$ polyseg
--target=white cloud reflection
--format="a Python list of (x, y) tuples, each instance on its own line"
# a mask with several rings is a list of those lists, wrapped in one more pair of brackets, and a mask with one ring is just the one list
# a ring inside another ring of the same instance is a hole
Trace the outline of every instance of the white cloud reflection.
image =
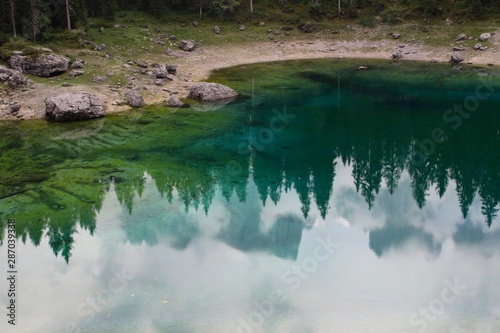
[[(18, 326), (13, 330), (3, 319), (0, 325), (1, 332), (65, 332), (64, 325), (73, 322), (84, 332), (237, 332), (239, 318), (247, 318), (275, 289), (284, 291), (285, 302), (253, 332), (382, 332), (387, 333), (416, 332), (408, 317), (440, 295), (444, 280), (457, 279), (468, 287), (467, 291), (446, 308), (445, 313), (429, 324), (425, 332), (500, 332), (499, 292), (500, 260), (500, 222), (497, 217), (489, 230), (483, 222), (479, 200), (474, 200), (467, 219), (463, 221), (453, 183), (440, 199), (431, 188), (424, 209), (419, 209), (411, 196), (410, 178), (404, 173), (399, 186), (392, 196), (382, 187), (371, 210), (352, 184), (351, 168), (337, 162), (336, 177), (328, 215), (323, 221), (317, 207), (312, 204), (308, 222), (303, 219), (298, 194), (293, 190), (282, 194), (277, 206), (269, 200), (263, 207), (253, 181), (249, 184), (246, 204), (240, 203), (234, 195), (229, 202), (217, 193), (207, 214), (202, 209), (186, 211), (178, 196), (170, 203), (157, 192), (154, 182), (148, 177), (142, 197), (136, 196), (132, 214), (118, 202), (112, 188), (107, 194), (97, 220), (97, 230), (93, 237), (82, 231), (77, 234), (72, 256), (68, 265), (60, 258), (55, 258), (46, 242), (36, 248), (30, 244), (18, 246), (20, 260)], [(318, 238), (328, 236), (341, 242), (341, 246), (293, 291), (281, 275), (295, 264), (312, 255)], [(78, 307), (104, 288), (116, 272), (125, 271), (133, 277), (122, 292), (113, 295), (107, 304), (92, 316), (78, 314)], [(0, 299), (4, 305), (7, 297), (2, 292)], [(4, 263), (5, 252), (3, 247), (0, 257)], [(0, 288), (6, 291), (6, 283), (2, 281)], [(290, 243), (282, 243), (280, 237), (287, 239)]]

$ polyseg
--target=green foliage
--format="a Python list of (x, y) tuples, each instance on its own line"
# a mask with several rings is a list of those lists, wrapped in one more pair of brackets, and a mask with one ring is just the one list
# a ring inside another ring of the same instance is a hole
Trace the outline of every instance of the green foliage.
[(365, 16), (360, 19), (359, 22), (362, 26), (369, 27), (373, 27), (375, 26), (377, 22), (375, 18), (374, 17), (370, 15), (371, 16)]
[(240, 1), (238, 0), (210, 0), (207, 4), (209, 10), (217, 14), (221, 17), (225, 14), (228, 13), (232, 13), (234, 12), (236, 8), (240, 6)]
[(33, 57), (38, 57), (42, 52), (40, 49), (28, 41), (22, 38), (18, 38), (16, 39), (12, 39), (8, 42), (4, 44), (0, 47), (0, 59), (7, 61), (10, 56), (12, 55), (13, 51), (21, 51), (25, 55)]
[(7, 43), (8, 43), (10, 39), (9, 38), (7, 35), (2, 32), (0, 32), (0, 46), (2, 46)]
[(308, 3), (308, 10), (310, 14), (314, 17), (317, 17), (321, 15), (321, 2), (318, 0), (310, 0)]
[(397, 13), (398, 15), (397, 11), (393, 10), (386, 10), (381, 16), (383, 24), (384, 23), (393, 25), (394, 24), (400, 23), (402, 22), (400, 18), (398, 18)]
[(101, 5), (102, 15), (106, 20), (109, 20), (114, 21), (116, 18), (116, 16), (118, 8), (116, 1), (117, 0), (105, 0), (107, 1), (103, 1)]

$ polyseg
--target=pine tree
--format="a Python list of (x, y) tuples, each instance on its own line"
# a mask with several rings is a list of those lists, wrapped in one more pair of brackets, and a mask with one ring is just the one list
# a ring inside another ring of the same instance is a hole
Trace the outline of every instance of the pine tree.
[(17, 38), (16, 26), (15, 15), (15, 6), (14, 4), (15, 0), (9, 0), (10, 10), (10, 14), (12, 23), (13, 31), (14, 38)]

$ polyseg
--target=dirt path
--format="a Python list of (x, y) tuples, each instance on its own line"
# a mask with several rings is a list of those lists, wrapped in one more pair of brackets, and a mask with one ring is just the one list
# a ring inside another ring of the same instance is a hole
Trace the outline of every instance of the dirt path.
[[(177, 65), (179, 75), (174, 81), (166, 83), (164, 87), (155, 86), (150, 76), (134, 73), (135, 68), (128, 68), (128, 73), (134, 78), (129, 80), (129, 85), (118, 90), (107, 84), (95, 85), (77, 85), (66, 87), (35, 84), (33, 88), (14, 92), (6, 96), (0, 96), (8, 102), (18, 101), (22, 106), (16, 117), (10, 114), (8, 104), (0, 104), (0, 120), (15, 119), (31, 119), (44, 118), (45, 108), (43, 101), (46, 97), (63, 92), (87, 92), (97, 94), (106, 105), (108, 113), (114, 113), (129, 109), (129, 107), (117, 105), (117, 101), (121, 101), (125, 92), (132, 88), (140, 90), (144, 97), (147, 104), (154, 104), (163, 103), (171, 93), (175, 93), (182, 98), (186, 96), (191, 85), (197, 82), (207, 79), (212, 71), (221, 68), (253, 63), (299, 59), (334, 58), (355, 58), (390, 59), (393, 52), (398, 51), (403, 54), (403, 60), (429, 61), (433, 59), (439, 62), (448, 62), (451, 52), (451, 46), (441, 47), (433, 47), (415, 43), (405, 43), (395, 40), (369, 41), (365, 40), (347, 41), (334, 41), (318, 39), (314, 41), (304, 41), (252, 43), (244, 45), (226, 45), (222, 47), (201, 47), (193, 52), (177, 52), (180, 57), (163, 56), (159, 59), (146, 59), (152, 62), (171, 63)], [(474, 64), (489, 64), (500, 65), (500, 50), (496, 50), (500, 44), (500, 30), (492, 39), (493, 47), (485, 51), (475, 51), (470, 48), (461, 52), (466, 62), (470, 62)]]

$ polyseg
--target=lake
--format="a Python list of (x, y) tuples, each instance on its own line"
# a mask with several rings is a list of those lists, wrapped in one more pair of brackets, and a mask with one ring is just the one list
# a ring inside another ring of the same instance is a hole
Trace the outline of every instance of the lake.
[(54, 123), (43, 121), (9, 122), (0, 123), (0, 262), (3, 276), (8, 277), (9, 219), (16, 222), (16, 328), (8, 324), (9, 280), (1, 277), (0, 296), (3, 306), (1, 332), (220, 332), (256, 332), (493, 333), (500, 330), (500, 71), (496, 68), (366, 60), (320, 60), (257, 64), (219, 70), (209, 80), (231, 86), (243, 96), (230, 103), (197, 104), (185, 109), (149, 107), (86, 122)]

